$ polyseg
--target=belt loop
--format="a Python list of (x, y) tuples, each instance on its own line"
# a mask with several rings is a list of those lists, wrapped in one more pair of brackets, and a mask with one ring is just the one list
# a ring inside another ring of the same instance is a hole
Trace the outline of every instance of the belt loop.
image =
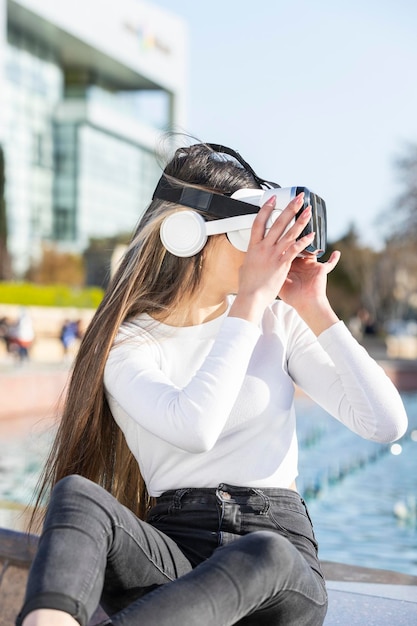
[(187, 488), (183, 488), (175, 491), (173, 498), (173, 502), (172, 509), (180, 509), (181, 507), (181, 501), (183, 496), (191, 490)]

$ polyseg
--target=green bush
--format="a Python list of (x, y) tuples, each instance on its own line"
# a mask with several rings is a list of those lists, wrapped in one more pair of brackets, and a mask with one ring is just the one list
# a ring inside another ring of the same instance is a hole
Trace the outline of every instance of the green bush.
[(39, 285), (31, 283), (16, 283), (0, 282), (0, 304), (15, 304), (25, 306), (40, 306), (63, 307), (88, 308), (95, 309), (101, 302), (104, 292), (101, 288), (97, 287), (78, 289), (73, 288), (66, 285)]

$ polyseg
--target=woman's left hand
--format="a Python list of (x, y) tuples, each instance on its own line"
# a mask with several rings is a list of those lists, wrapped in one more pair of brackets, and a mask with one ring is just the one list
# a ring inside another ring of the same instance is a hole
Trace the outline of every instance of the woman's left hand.
[(340, 251), (333, 251), (326, 263), (318, 262), (316, 256), (306, 253), (307, 257), (294, 259), (286, 279), (279, 293), (279, 297), (285, 302), (295, 308), (300, 315), (317, 335), (339, 319), (334, 312), (328, 300), (326, 292), (327, 284), (327, 276), (336, 266), (340, 258)]

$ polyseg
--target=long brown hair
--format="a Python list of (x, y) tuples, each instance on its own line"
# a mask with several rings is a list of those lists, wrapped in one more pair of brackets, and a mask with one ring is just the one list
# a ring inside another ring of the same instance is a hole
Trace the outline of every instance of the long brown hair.
[[(170, 213), (182, 208), (168, 202), (153, 200), (139, 223), (126, 252), (83, 338), (74, 365), (57, 433), (40, 480), (34, 516), (51, 487), (64, 477), (71, 474), (80, 474), (100, 484), (138, 516), (144, 519), (150, 500), (136, 460), (129, 449), (122, 432), (112, 417), (106, 398), (103, 380), (104, 370), (108, 355), (120, 326), (123, 322), (145, 312), (156, 315), (161, 320), (186, 297), (192, 296), (198, 288), (201, 280), (201, 252), (189, 258), (179, 258), (166, 251), (161, 242), (159, 232), (162, 221)], [(218, 154), (204, 143), (176, 149), (175, 155), (165, 168), (164, 174), (168, 179), (229, 195), (241, 187), (260, 187), (251, 174), (235, 160)]]

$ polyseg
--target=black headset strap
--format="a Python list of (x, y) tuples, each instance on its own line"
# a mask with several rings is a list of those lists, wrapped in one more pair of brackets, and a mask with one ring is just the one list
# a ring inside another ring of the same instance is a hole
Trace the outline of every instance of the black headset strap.
[[(249, 203), (233, 199), (228, 196), (217, 193), (214, 193), (180, 184), (180, 183), (171, 184), (165, 175), (163, 174), (153, 194), (153, 199), (161, 199), (188, 207), (204, 211), (218, 218), (224, 218), (257, 213), (260, 207)], [(261, 179), (254, 171), (250, 165), (243, 159), (239, 153), (232, 149), (220, 144), (206, 143), (214, 152), (226, 154), (236, 159), (246, 170), (250, 172), (256, 182), (261, 186), (266, 185), (270, 188), (281, 188), (278, 184)]]
[(269, 181), (264, 180), (257, 175), (253, 169), (243, 158), (238, 152), (221, 144), (207, 143), (206, 145), (213, 149), (214, 152), (226, 154), (236, 159), (245, 169), (251, 173), (257, 183), (261, 185), (266, 185), (270, 188), (280, 188), (279, 184)]
[(153, 194), (153, 199), (160, 199), (203, 211), (220, 219), (230, 217), (253, 214), (258, 212), (260, 207), (219, 194), (210, 192), (187, 186), (181, 186), (176, 183), (172, 186), (163, 174)]

